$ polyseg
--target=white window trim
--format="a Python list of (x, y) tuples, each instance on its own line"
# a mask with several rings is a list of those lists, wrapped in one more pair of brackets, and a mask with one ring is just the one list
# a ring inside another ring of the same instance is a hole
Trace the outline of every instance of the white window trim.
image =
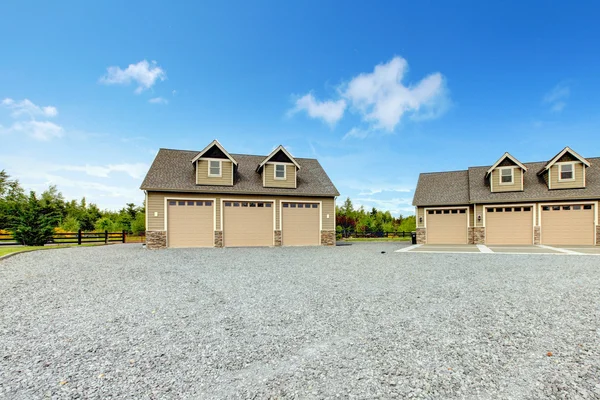
[[(282, 163), (273, 163), (274, 167), (274, 180), (287, 180), (287, 165)], [(281, 165), (284, 167), (284, 176), (282, 177), (277, 177), (277, 166), (278, 166)]]
[[(557, 163), (558, 165), (558, 181), (561, 182), (568, 182), (575, 181), (575, 162), (565, 162), (561, 163)], [(571, 165), (572, 171), (572, 178), (564, 179), (562, 177), (562, 169), (564, 165)]]
[[(207, 159), (208, 163), (208, 177), (222, 177), (222, 160), (216, 159)], [(213, 162), (218, 162), (219, 164), (219, 174), (211, 174), (211, 163)]]
[[(514, 167), (500, 167), (502, 168), (498, 168), (499, 172), (499, 185), (514, 185)], [(504, 170), (510, 170), (511, 172), (511, 181), (509, 182), (503, 182), (502, 179), (502, 171)]]

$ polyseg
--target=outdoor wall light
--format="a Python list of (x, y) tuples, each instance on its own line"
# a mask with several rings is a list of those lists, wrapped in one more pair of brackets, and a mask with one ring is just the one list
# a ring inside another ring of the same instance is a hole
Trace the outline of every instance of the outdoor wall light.
[(479, 222), (481, 222), (482, 217), (480, 216), (482, 215), (478, 215), (477, 220)]
[(422, 223), (423, 221), (423, 217), (419, 217), (419, 223)]

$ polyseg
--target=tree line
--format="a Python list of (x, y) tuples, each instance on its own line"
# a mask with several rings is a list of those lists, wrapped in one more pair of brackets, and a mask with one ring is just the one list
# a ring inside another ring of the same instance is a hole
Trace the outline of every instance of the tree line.
[(415, 216), (400, 216), (396, 218), (388, 211), (383, 211), (379, 210), (374, 207), (370, 210), (366, 210), (362, 207), (355, 209), (349, 196), (341, 207), (336, 205), (336, 229), (339, 234), (343, 231), (378, 232), (413, 232), (416, 228), (416, 223)]
[(66, 201), (61, 193), (52, 185), (40, 194), (32, 191), (27, 194), (18, 181), (11, 178), (5, 170), (0, 170), (0, 232), (5, 231), (13, 236), (17, 242), (29, 245), (44, 245), (54, 232), (103, 231), (115, 232), (123, 230), (131, 234), (139, 234), (145, 230), (145, 207), (140, 207), (128, 202), (125, 207), (118, 211), (100, 210), (96, 204), (87, 202), (86, 199)]

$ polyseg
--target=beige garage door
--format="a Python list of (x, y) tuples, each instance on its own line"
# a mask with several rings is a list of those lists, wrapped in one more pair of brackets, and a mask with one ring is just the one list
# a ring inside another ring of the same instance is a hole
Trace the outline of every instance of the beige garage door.
[(197, 201), (169, 200), (168, 205), (167, 227), (168, 243), (168, 247), (212, 247), (214, 244), (214, 201)]
[(274, 204), (270, 202), (227, 201), (226, 201), (223, 202), (223, 234), (224, 246), (229, 247), (264, 246), (272, 246), (274, 239)]
[(502, 207), (486, 208), (485, 224), (486, 226), (486, 244), (491, 244), (502, 245), (506, 244), (511, 245), (529, 245), (533, 244), (533, 214), (532, 207), (529, 206), (525, 207)]
[(282, 203), (282, 244), (288, 246), (297, 246), (320, 245), (320, 210), (319, 203), (298, 203), (290, 202), (288, 203)]
[(465, 209), (449, 209), (447, 210), (428, 210), (426, 217), (427, 244), (467, 244), (467, 215)]
[(594, 210), (592, 205), (580, 205), (543, 206), (541, 213), (541, 243), (548, 245), (594, 245)]

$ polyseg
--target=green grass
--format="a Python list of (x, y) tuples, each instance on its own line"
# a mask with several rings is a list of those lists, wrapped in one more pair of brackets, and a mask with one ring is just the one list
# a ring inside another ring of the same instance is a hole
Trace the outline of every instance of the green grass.
[(36, 246), (22, 246), (20, 247), (0, 246), (0, 257), (5, 255), (27, 251), (38, 250), (47, 250), (64, 248), (73, 247), (88, 247), (95, 246), (104, 245), (103, 243), (99, 243), (95, 244), (87, 243), (89, 244), (76, 245), (78, 244), (58, 245)]
[(340, 239), (340, 241), (353, 242), (380, 242), (401, 241), (410, 241), (411, 237), (409, 236), (407, 237), (389, 237), (367, 238), (352, 238)]

